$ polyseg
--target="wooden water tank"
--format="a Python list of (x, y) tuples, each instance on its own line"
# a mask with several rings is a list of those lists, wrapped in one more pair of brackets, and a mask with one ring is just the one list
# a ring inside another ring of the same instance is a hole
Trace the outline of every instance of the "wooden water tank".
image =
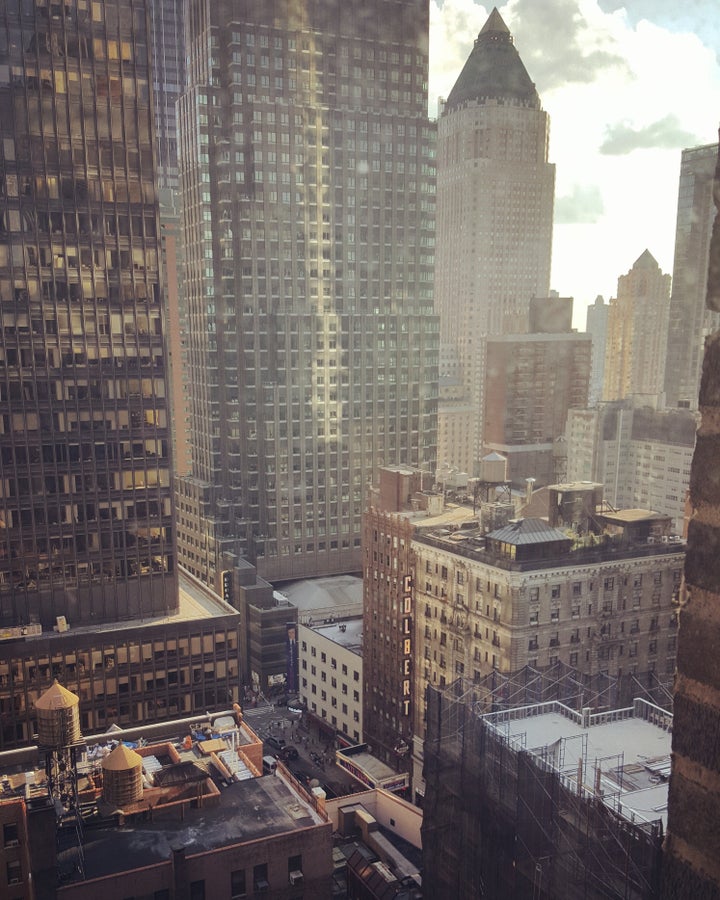
[(38, 743), (43, 747), (58, 749), (80, 742), (82, 738), (79, 717), (79, 697), (62, 686), (55, 680), (53, 684), (35, 703), (38, 721)]
[(122, 808), (142, 799), (143, 792), (142, 777), (142, 757), (121, 743), (102, 761), (103, 777), (103, 800), (115, 807)]

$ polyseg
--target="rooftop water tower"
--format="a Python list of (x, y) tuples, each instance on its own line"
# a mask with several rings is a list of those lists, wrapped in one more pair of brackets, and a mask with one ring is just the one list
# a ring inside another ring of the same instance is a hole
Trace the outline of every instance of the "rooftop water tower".
[(80, 730), (79, 711), (79, 697), (55, 681), (35, 703), (38, 725), (37, 739), (40, 751), (44, 754), (48, 793), (54, 805), (56, 817), (58, 849), (64, 851), (74, 847), (77, 868), (82, 873), (84, 869), (82, 847), (82, 821), (78, 800), (77, 752), (85, 743)]
[(102, 760), (103, 778), (103, 798), (108, 804), (121, 809), (142, 799), (143, 794), (142, 771), (142, 757), (120, 742), (109, 755)]

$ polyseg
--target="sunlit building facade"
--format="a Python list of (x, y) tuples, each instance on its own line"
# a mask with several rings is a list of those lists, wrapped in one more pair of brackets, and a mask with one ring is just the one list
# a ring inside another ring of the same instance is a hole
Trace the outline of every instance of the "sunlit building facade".
[(427, 119), (428, 1), (298, 4), (291, 13), (284, 3), (195, 2), (188, 5), (188, 87), (179, 105), (188, 320), (192, 475), (179, 481), (179, 550), (184, 567), (212, 585), (243, 556), (255, 564), (261, 577), (276, 580), (360, 570), (361, 507), (375, 464), (434, 461), (436, 438), (438, 324), (432, 313), (434, 214), (434, 127)]
[(656, 402), (663, 392), (666, 357), (671, 276), (663, 272), (650, 252), (645, 250), (627, 273), (618, 278), (617, 297), (610, 300), (608, 312), (603, 392), (603, 400), (619, 400), (635, 395), (644, 395)]
[(36, 623), (48, 626), (64, 615), (73, 625), (163, 614), (177, 607), (159, 250), (150, 77), (145, 6), (118, 2), (103, 4), (8, 4), (0, 29), (0, 248), (1, 364), (0, 373), (0, 624), (14, 626)]
[(666, 403), (670, 406), (682, 405), (694, 409), (698, 409), (698, 396), (705, 338), (720, 326), (720, 315), (706, 307), (705, 296), (711, 234), (715, 208), (713, 202), (713, 182), (718, 150), (717, 143), (683, 151), (680, 172), (672, 290), (670, 308), (665, 376)]

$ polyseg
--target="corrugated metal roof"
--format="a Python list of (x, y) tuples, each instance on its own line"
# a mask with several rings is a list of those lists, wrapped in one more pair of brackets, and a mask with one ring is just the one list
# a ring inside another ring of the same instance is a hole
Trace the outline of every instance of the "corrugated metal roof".
[(513, 522), (488, 534), (487, 539), (495, 540), (514, 545), (549, 543), (569, 540), (568, 536), (563, 532), (551, 526), (543, 520), (538, 518), (525, 518)]

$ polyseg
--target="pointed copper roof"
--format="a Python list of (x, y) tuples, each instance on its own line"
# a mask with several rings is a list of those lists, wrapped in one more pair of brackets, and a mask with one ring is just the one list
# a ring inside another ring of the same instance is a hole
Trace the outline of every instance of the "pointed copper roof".
[(35, 703), (35, 708), (41, 710), (51, 710), (63, 708), (70, 708), (79, 705), (79, 697), (65, 688), (55, 679), (53, 683), (38, 699)]
[(497, 9), (494, 8), (476, 40), (472, 51), (445, 104), (445, 113), (467, 102), (486, 98), (515, 101), (536, 108), (540, 108), (540, 98), (513, 43), (512, 35)]

